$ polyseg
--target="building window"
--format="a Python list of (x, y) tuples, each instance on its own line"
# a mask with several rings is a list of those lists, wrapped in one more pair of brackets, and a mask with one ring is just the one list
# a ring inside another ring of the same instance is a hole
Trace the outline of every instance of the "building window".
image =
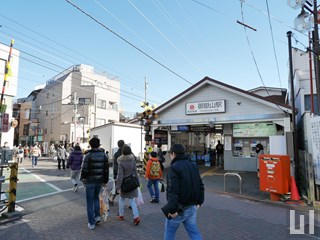
[(99, 108), (106, 109), (106, 100), (98, 99), (97, 102), (97, 107)]
[(48, 110), (46, 110), (46, 116), (48, 116)]
[(29, 124), (24, 124), (23, 129), (23, 135), (26, 135), (27, 137), (29, 130)]
[(113, 102), (109, 101), (109, 108), (112, 109), (117, 110), (118, 108), (118, 104), (115, 102)]
[[(305, 100), (304, 98), (305, 102), (305, 111), (311, 111), (311, 95), (306, 95), (304, 96)], [(315, 94), (313, 94), (314, 108), (314, 113), (318, 115), (318, 110), (317, 95)]]
[(47, 93), (47, 99), (49, 99), (49, 93)]
[(97, 118), (96, 121), (97, 126), (100, 126), (105, 124), (106, 123), (106, 119)]
[(91, 98), (79, 98), (79, 104), (88, 105), (91, 103)]

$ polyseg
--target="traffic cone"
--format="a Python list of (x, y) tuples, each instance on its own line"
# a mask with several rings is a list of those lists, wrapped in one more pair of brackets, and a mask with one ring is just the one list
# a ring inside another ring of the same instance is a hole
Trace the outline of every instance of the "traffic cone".
[(299, 195), (295, 180), (293, 176), (291, 176), (291, 195), (290, 199), (295, 201), (299, 201), (300, 199), (300, 195)]

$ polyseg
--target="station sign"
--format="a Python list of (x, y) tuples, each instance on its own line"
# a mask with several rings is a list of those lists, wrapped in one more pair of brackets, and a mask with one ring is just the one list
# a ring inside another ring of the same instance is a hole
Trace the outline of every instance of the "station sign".
[(224, 113), (225, 111), (225, 100), (210, 100), (212, 101), (194, 102), (190, 103), (186, 103), (186, 115), (196, 114), (215, 113)]

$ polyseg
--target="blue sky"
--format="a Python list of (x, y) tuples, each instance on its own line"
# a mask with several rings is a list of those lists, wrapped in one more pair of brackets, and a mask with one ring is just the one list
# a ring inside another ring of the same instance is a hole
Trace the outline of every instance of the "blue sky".
[[(25, 97), (38, 85), (44, 83), (49, 79), (70, 66), (81, 63), (94, 66), (97, 72), (106, 72), (111, 76), (119, 77), (122, 89), (120, 106), (129, 114), (142, 111), (139, 103), (144, 100), (144, 78), (148, 79), (147, 101), (158, 106), (206, 76), (246, 90), (264, 85), (266, 86), (288, 88), (288, 46), (287, 31), (292, 31), (300, 43), (293, 42), (293, 46), (303, 49), (307, 42), (307, 36), (293, 30), (294, 19), (301, 12), (287, 6), (287, 0), (249, 0), (242, 3), (238, 0), (69, 0), (127, 41), (136, 47), (136, 49), (82, 13), (64, 0), (12, 0), (1, 1), (0, 16), (0, 42), (9, 46), (11, 38), (15, 39), (14, 47), (22, 51), (20, 63), (18, 86), (18, 97)], [(254, 31), (249, 29), (245, 32), (243, 27), (235, 22), (242, 21), (242, 13), (246, 24), (258, 30)], [(273, 45), (267, 8), (267, 2), (269, 7), (271, 25), (274, 41)], [(140, 52), (137, 48), (153, 58), (153, 60)], [(252, 55), (254, 55), (257, 64), (256, 68)], [(247, 42), (247, 36), (250, 43), (250, 47)], [(274, 47), (277, 53), (275, 58)]]

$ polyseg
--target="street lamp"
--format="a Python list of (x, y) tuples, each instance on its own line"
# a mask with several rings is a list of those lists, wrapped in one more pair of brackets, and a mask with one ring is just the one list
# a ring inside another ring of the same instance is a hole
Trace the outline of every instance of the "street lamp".
[[(319, 42), (318, 19), (317, 0), (313, 0), (313, 5), (309, 1), (303, 0), (288, 0), (288, 5), (294, 9), (303, 8), (301, 12), (294, 21), (296, 30), (302, 32), (311, 30), (312, 26), (312, 22), (314, 28), (312, 41), (313, 45), (313, 50), (307, 49), (314, 54), (315, 75), (316, 83), (317, 95), (318, 115), (320, 112), (320, 47)], [(313, 94), (314, 93), (310, 92), (311, 98), (313, 98)], [(309, 13), (305, 12), (305, 9), (308, 10)], [(312, 15), (308, 14), (311, 13)]]

